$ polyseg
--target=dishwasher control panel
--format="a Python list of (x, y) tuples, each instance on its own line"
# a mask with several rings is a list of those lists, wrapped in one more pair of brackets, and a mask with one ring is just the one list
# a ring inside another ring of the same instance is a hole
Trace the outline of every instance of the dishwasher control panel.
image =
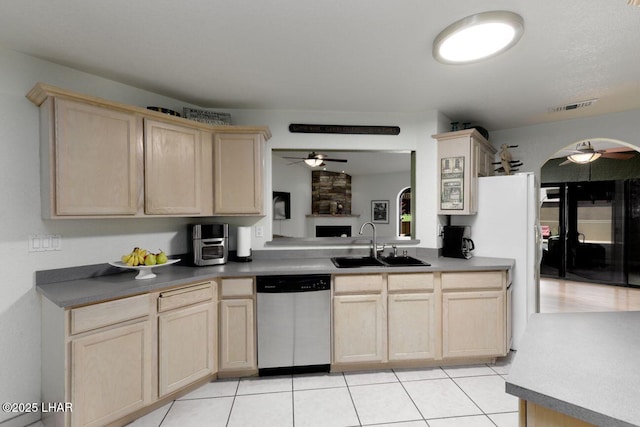
[(316, 291), (329, 290), (331, 281), (330, 275), (317, 274), (319, 275), (296, 275), (274, 276), (258, 276), (256, 281), (257, 293), (282, 293), (299, 292)]

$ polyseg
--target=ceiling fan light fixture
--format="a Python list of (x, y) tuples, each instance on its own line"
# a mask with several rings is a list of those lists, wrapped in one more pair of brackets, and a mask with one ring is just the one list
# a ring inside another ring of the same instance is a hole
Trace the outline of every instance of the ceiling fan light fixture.
[(310, 167), (317, 167), (323, 165), (323, 160), (320, 158), (315, 157), (313, 158), (308, 158), (304, 160), (305, 164), (306, 164)]
[(581, 164), (586, 164), (594, 161), (601, 157), (601, 153), (597, 152), (589, 152), (585, 153), (580, 153), (574, 154), (567, 156), (567, 159), (574, 163)]
[(509, 11), (491, 11), (468, 16), (452, 24), (443, 30), (435, 39), (433, 45), (433, 56), (437, 61), (447, 64), (464, 64), (474, 62), (497, 55), (507, 50), (517, 43), (524, 31), (524, 22), (521, 16)]

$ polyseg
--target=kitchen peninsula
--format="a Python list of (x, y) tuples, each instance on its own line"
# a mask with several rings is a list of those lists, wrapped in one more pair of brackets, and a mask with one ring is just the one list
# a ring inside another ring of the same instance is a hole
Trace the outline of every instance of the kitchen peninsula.
[(531, 316), (521, 345), (517, 352), (506, 381), (506, 392), (520, 398), (520, 427), (538, 427), (636, 426), (640, 425), (640, 407), (638, 403), (638, 385), (640, 381), (640, 370), (637, 359), (637, 350), (640, 345), (640, 312), (599, 312), (588, 313), (535, 314)]
[(36, 272), (36, 286), (42, 300), (43, 401), (73, 401), (73, 413), (57, 414), (59, 425), (123, 425), (214, 378), (254, 375), (258, 373), (256, 343), (256, 278), (267, 275), (330, 274), (332, 282), (332, 371), (432, 366), (491, 361), (508, 353), (510, 344), (511, 259), (473, 257), (469, 260), (427, 257), (418, 251), (415, 255), (429, 262), (431, 266), (338, 268), (328, 258), (286, 258), (254, 253), (254, 262), (204, 267), (175, 264), (158, 269), (156, 278), (136, 280), (134, 273), (100, 265)]

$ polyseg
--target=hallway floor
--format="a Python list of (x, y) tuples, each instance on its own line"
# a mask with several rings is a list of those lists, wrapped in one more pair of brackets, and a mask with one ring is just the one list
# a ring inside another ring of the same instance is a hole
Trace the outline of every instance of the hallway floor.
[(640, 310), (640, 289), (609, 285), (604, 285), (549, 278), (540, 278), (540, 313), (569, 312), (614, 311), (623, 311)]

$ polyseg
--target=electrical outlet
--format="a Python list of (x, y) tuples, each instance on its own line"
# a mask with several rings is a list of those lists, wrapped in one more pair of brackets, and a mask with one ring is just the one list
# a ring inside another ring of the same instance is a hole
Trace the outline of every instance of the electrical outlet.
[(263, 237), (264, 235), (264, 231), (262, 226), (256, 226), (255, 229), (255, 237)]

